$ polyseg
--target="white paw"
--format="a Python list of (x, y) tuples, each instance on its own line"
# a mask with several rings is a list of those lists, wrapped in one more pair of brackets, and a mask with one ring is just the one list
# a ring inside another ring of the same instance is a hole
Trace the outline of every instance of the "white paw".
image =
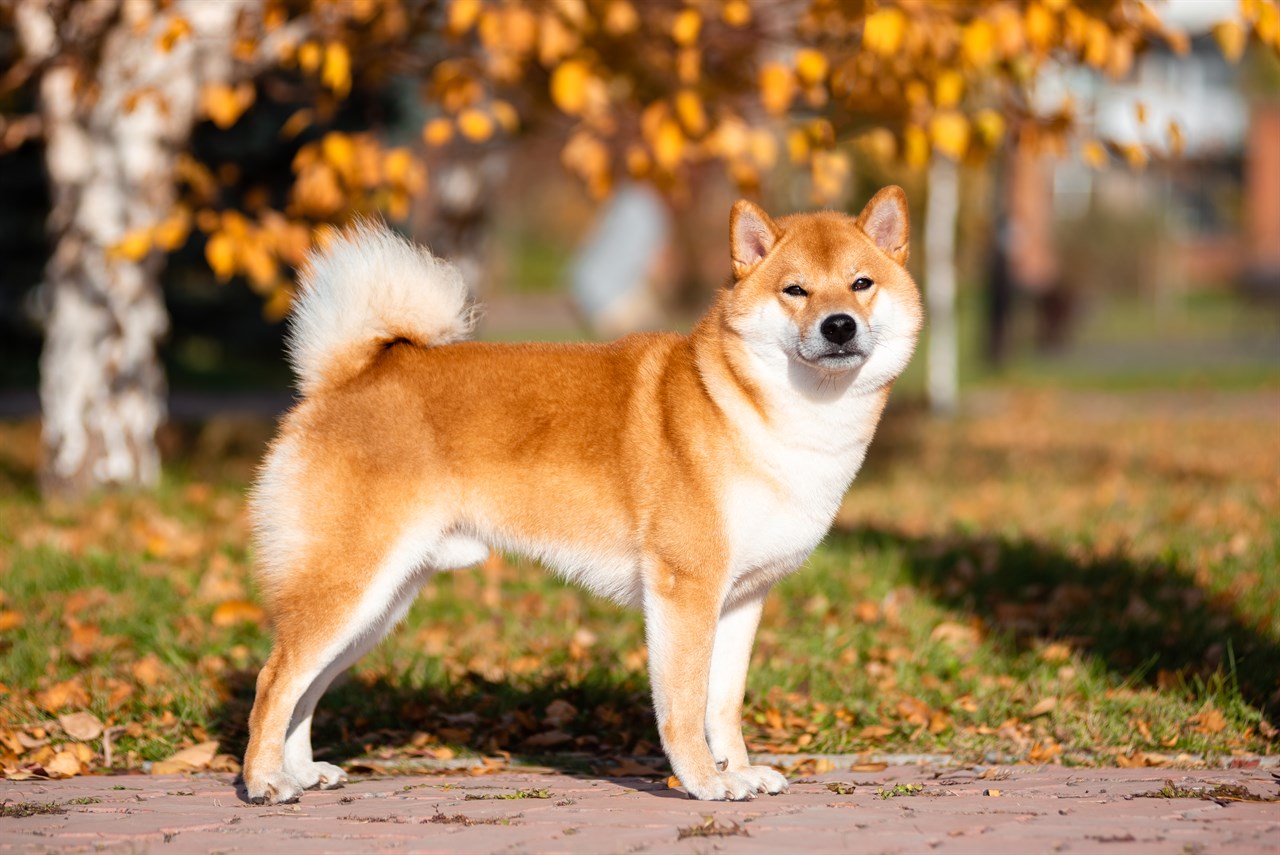
[(251, 803), (270, 805), (293, 801), (299, 797), (303, 789), (297, 780), (282, 770), (260, 775), (247, 775), (244, 781), (248, 798)]
[(332, 789), (340, 787), (346, 782), (347, 776), (344, 770), (333, 764), (321, 762), (311, 762), (300, 768), (294, 768), (289, 770), (292, 775), (303, 789)]
[(732, 770), (734, 774), (744, 779), (755, 788), (756, 792), (774, 795), (788, 791), (789, 787), (787, 779), (773, 768), (766, 766), (753, 765)]
[(750, 800), (756, 797), (757, 789), (753, 783), (737, 773), (718, 771), (705, 779), (697, 782), (681, 781), (691, 797), (702, 800)]

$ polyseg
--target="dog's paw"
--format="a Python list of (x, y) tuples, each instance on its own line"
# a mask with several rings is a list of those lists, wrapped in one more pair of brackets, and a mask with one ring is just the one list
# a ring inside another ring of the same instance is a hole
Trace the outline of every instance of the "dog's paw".
[(738, 773), (721, 771), (715, 773), (704, 780), (695, 782), (681, 781), (691, 797), (702, 800), (750, 800), (756, 798), (757, 788), (753, 783)]
[(264, 805), (271, 805), (295, 801), (299, 798), (303, 789), (297, 779), (282, 770), (261, 775), (247, 776), (244, 781), (248, 801), (253, 804)]
[(347, 780), (346, 772), (336, 765), (322, 762), (311, 762), (300, 768), (288, 768), (290, 774), (295, 778), (302, 789), (332, 789), (341, 787)]
[(766, 766), (753, 765), (733, 770), (733, 774), (739, 776), (755, 787), (756, 792), (774, 795), (787, 792), (789, 788), (787, 779), (773, 768)]

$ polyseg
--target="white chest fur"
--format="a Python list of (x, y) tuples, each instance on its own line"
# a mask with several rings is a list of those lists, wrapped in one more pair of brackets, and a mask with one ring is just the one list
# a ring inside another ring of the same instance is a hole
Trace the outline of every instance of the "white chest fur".
[(794, 419), (767, 426), (758, 422), (749, 430), (756, 462), (752, 472), (741, 474), (728, 480), (723, 497), (734, 589), (769, 583), (795, 570), (827, 534), (845, 493), (863, 461), (879, 412), (878, 402), (847, 400), (837, 402), (794, 404)]

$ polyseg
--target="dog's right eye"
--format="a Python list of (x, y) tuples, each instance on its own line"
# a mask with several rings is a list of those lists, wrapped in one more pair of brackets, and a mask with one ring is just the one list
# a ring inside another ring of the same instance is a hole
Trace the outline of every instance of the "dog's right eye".
[(805, 289), (798, 285), (792, 284), (783, 289), (783, 293), (793, 296), (800, 297), (807, 296), (808, 293)]

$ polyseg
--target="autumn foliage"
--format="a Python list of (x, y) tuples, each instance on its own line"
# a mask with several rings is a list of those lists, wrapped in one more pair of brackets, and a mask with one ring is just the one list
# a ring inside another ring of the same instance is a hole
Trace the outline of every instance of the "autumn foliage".
[[(691, 177), (720, 169), (745, 193), (757, 192), (777, 169), (806, 177), (815, 202), (831, 202), (843, 192), (856, 150), (919, 167), (935, 156), (979, 161), (1008, 143), (1080, 155), (1096, 169), (1115, 159), (1136, 166), (1180, 152), (1182, 132), (1171, 125), (1158, 145), (1072, 137), (1079, 125), (1073, 102), (1043, 103), (1036, 85), (1067, 68), (1084, 67), (1113, 80), (1129, 76), (1138, 55), (1156, 45), (1184, 54), (1188, 36), (1164, 25), (1154, 4), (1133, 0), (983, 0), (955, 3), (812, 0), (808, 2), (561, 0), (410, 2), (403, 0), (271, 1), (243, 13), (234, 50), (238, 79), (208, 85), (200, 95), (201, 114), (220, 129), (232, 128), (249, 109), (266, 101), (293, 107), (277, 130), (282, 144), (298, 145), (291, 187), (283, 200), (251, 187), (229, 192), (215, 170), (186, 158), (179, 177), (185, 190), (180, 207), (162, 223), (130, 233), (116, 250), (130, 259), (179, 246), (193, 229), (204, 235), (207, 261), (219, 277), (243, 276), (278, 315), (288, 306), (288, 276), (309, 247), (314, 226), (373, 211), (401, 220), (428, 185), (429, 162), (539, 134), (558, 140), (563, 166), (600, 199), (623, 177), (651, 181), (678, 199), (689, 192)], [(337, 119), (353, 99), (393, 89), (412, 94), (422, 114), (419, 143), (388, 148), (376, 133), (341, 130)], [(1250, 40), (1280, 50), (1280, 15), (1269, 0), (1242, 0), (1239, 15), (1213, 28), (1226, 57), (1238, 61)], [(159, 4), (153, 14), (170, 18), (155, 46), (161, 52), (197, 35), (185, 18)]]

